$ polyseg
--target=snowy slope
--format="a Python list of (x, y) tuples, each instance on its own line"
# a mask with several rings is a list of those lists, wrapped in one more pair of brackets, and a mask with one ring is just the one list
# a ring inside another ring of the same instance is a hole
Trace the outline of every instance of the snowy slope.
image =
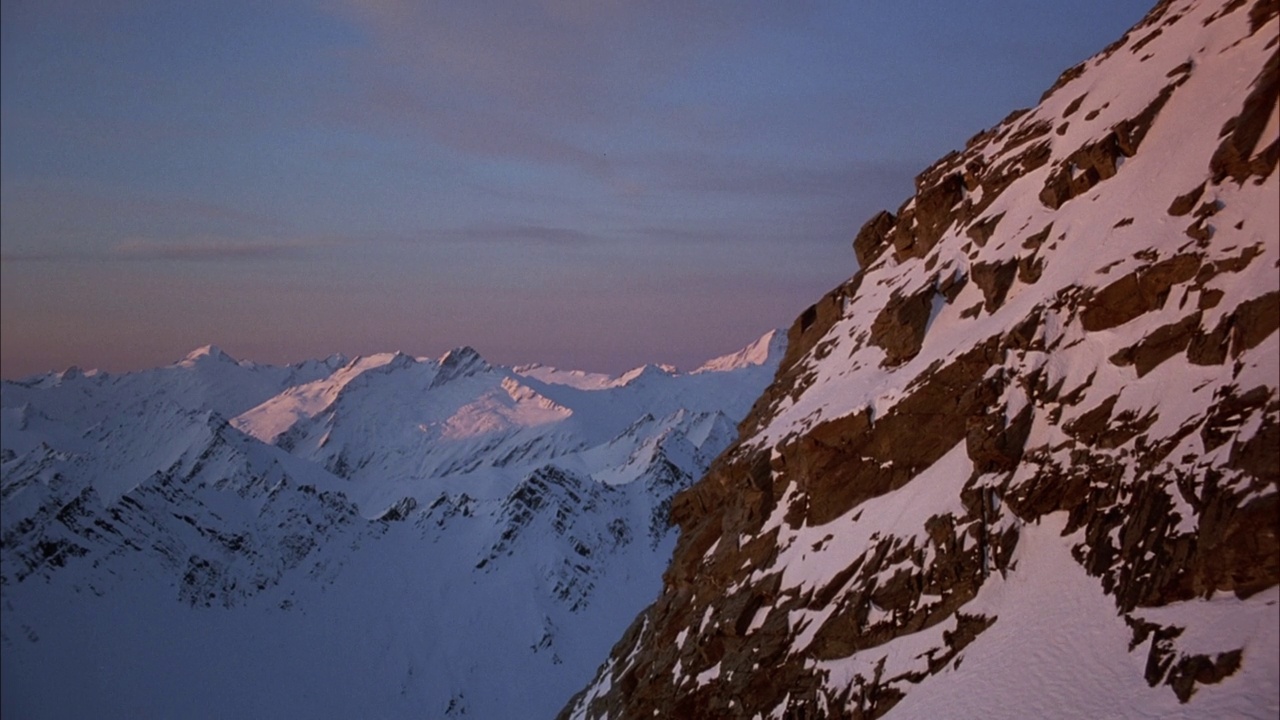
[(587, 679), (615, 637), (657, 590), (675, 538), (667, 523), (671, 495), (693, 482), (736, 435), (735, 426), (773, 375), (784, 347), (777, 343), (730, 366), (688, 374), (647, 368), (612, 379), (542, 367), (536, 372), (492, 366), (467, 347), (437, 360), (387, 354), (277, 368), (237, 362), (208, 347), (169, 368), (115, 377), (71, 372), (3, 384), (3, 481), (0, 511), (0, 690), (5, 717), (548, 717)]
[(330, 376), (290, 389), (233, 419), (235, 427), (321, 465), (350, 482), (345, 492), (372, 516), (407, 497), (421, 504), (444, 490), (487, 499), (505, 495), (517, 479), (550, 462), (587, 476), (621, 468), (646, 442), (664, 433), (679, 433), (692, 442), (701, 457), (695, 464), (706, 465), (733, 437), (724, 432), (745, 415), (758, 392), (769, 381), (783, 350), (772, 332), (740, 358), (719, 368), (682, 374), (655, 366), (644, 366), (612, 379), (542, 367), (511, 369), (491, 366), (471, 348), (459, 348), (436, 360), (387, 355), (358, 358)]
[(1276, 2), (1163, 2), (1123, 39), (1061, 77), (1034, 109), (1013, 114), (918, 176), (916, 196), (867, 222), (853, 243), (861, 270), (799, 316), (777, 378), (742, 426), (743, 435), (706, 477), (672, 503), (681, 534), (661, 598), (634, 622), (591, 684), (563, 712), (568, 717), (1275, 717), (1280, 708), (1280, 549), (1275, 526), (1280, 510), (1280, 181)]

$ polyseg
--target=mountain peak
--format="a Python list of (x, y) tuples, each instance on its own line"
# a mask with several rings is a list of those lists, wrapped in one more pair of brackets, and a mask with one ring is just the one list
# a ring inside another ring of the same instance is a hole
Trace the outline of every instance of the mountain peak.
[(413, 356), (397, 350), (392, 356), (389, 362), (384, 367), (388, 370), (394, 370), (403, 369), (414, 365), (418, 362)]
[(786, 348), (786, 333), (779, 329), (772, 329), (741, 350), (709, 360), (693, 372), (717, 372), (737, 369), (745, 367), (764, 365), (781, 357)]
[(451, 364), (456, 366), (473, 363), (477, 361), (481, 362), (485, 362), (479, 352), (469, 345), (465, 345), (453, 349), (442, 355), (439, 361), (442, 365), (446, 365)]
[(673, 366), (665, 364), (655, 364), (649, 363), (633, 369), (619, 376), (614, 383), (615, 386), (623, 386), (652, 377), (663, 376), (671, 376), (677, 374), (677, 369)]
[(187, 354), (177, 365), (184, 367), (191, 367), (198, 363), (209, 362), (220, 362), (236, 364), (236, 360), (222, 350), (216, 345), (208, 344), (195, 349)]
[(449, 351), (440, 358), (438, 372), (431, 385), (432, 389), (461, 377), (465, 377), (488, 371), (492, 368), (475, 349), (469, 346), (462, 346)]
[(106, 375), (97, 369), (85, 370), (75, 364), (60, 372), (53, 372), (21, 380), (21, 384), (33, 387), (44, 387), (55, 386), (65, 382), (71, 382), (91, 378), (101, 379)]

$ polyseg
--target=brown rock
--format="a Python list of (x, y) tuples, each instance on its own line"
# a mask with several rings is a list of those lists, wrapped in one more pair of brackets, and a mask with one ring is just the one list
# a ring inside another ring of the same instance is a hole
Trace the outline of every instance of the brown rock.
[(1115, 175), (1117, 168), (1117, 160), (1121, 157), (1130, 157), (1135, 154), (1155, 118), (1184, 78), (1184, 76), (1163, 89), (1146, 108), (1134, 117), (1123, 120), (1112, 127), (1112, 131), (1100, 139), (1082, 146), (1062, 161), (1048, 177), (1040, 194), (1041, 203), (1052, 209), (1057, 209), (1069, 200), (1086, 192), (1099, 183)]
[[(911, 258), (923, 258), (934, 246), (955, 219), (954, 208), (964, 196), (964, 186), (962, 174), (952, 172), (920, 191), (914, 201), (914, 207), (899, 213), (899, 226), (893, 234), (892, 240), (895, 247), (895, 257), (901, 262)], [(910, 219), (909, 230), (904, 231), (903, 220)]]
[(1085, 445), (1092, 445), (1097, 443), (1102, 434), (1108, 430), (1110, 418), (1119, 396), (1113, 395), (1066, 424), (1063, 429)]
[(1186, 80), (1186, 76), (1181, 76), (1168, 85), (1137, 115), (1117, 123), (1113, 128), (1119, 150), (1126, 156), (1131, 157), (1136, 154), (1141, 143), (1159, 113), (1177, 88)]
[(966, 450), (978, 473), (1001, 472), (1011, 472), (1021, 460), (1033, 419), (1032, 408), (1029, 404), (1016, 416), (1007, 422), (1003, 408), (997, 408), (992, 412), (971, 416), (966, 420)]
[(1017, 261), (1017, 279), (1026, 284), (1035, 284), (1040, 278), (1043, 272), (1044, 266), (1044, 259), (1035, 255), (1019, 257)]
[(796, 477), (811, 499), (805, 521), (814, 526), (831, 521), (867, 499), (897, 488), (966, 438), (966, 419), (994, 403), (1003, 388), (999, 381), (979, 382), (989, 368), (1002, 358), (998, 336), (963, 353), (952, 362), (924, 375), (928, 379), (917, 386), (889, 412), (864, 431), (860, 430), (868, 421), (856, 415), (816, 425), (809, 437), (780, 449), (788, 474)]
[(1084, 93), (1070, 102), (1064, 110), (1062, 117), (1065, 118), (1070, 116), (1078, 110), (1086, 96)]
[(869, 342), (885, 351), (884, 365), (889, 366), (899, 365), (913, 358), (921, 349), (925, 335), (935, 293), (932, 286), (927, 286), (913, 294), (906, 296), (893, 295), (871, 326)]
[(1228, 462), (1230, 467), (1237, 469), (1257, 479), (1260, 485), (1265, 486), (1280, 487), (1280, 453), (1276, 451), (1280, 446), (1280, 424), (1277, 420), (1280, 410), (1273, 403), (1263, 415), (1261, 427), (1247, 440), (1233, 444)]
[(1209, 365), (1222, 364), (1229, 355), (1233, 358), (1239, 357), (1242, 353), (1259, 345), (1268, 337), (1280, 329), (1280, 292), (1274, 291), (1265, 295), (1242, 302), (1234, 311), (1222, 317), (1213, 330), (1207, 333), (1197, 330), (1193, 335), (1188, 347), (1188, 360), (1198, 365)]
[(1041, 95), (1040, 102), (1042, 103), (1050, 97), (1059, 89), (1078, 77), (1083, 74), (1085, 67), (1085, 63), (1080, 63), (1062, 72), (1058, 78), (1052, 86)]
[(1202, 183), (1186, 193), (1175, 198), (1168, 209), (1168, 214), (1172, 216), (1183, 216), (1191, 212), (1202, 195), (1205, 189), (1205, 183)]
[(1206, 289), (1201, 291), (1197, 303), (1197, 309), (1202, 311), (1214, 308), (1219, 304), (1225, 295), (1224, 291), (1217, 289)]
[(1273, 291), (1265, 295), (1242, 302), (1232, 314), (1234, 319), (1231, 343), (1231, 356), (1238, 357), (1244, 352), (1257, 346), (1265, 339), (1280, 329), (1280, 291)]
[(1250, 9), (1249, 14), (1251, 31), (1255, 33), (1265, 25), (1270, 20), (1280, 14), (1280, 0), (1255, 0), (1254, 4)]
[(1091, 296), (1085, 303), (1079, 315), (1084, 329), (1091, 332), (1119, 326), (1144, 314), (1162, 307), (1172, 285), (1194, 278), (1201, 265), (1200, 256), (1192, 254), (1183, 254), (1132, 272), (1122, 277)]
[(1227, 358), (1229, 343), (1229, 335), (1233, 321), (1232, 316), (1224, 316), (1211, 333), (1205, 333), (1200, 327), (1195, 331), (1187, 349), (1187, 358), (1191, 363), (1203, 366), (1223, 364)]
[(1274, 110), (1277, 96), (1280, 92), (1280, 55), (1272, 53), (1260, 74), (1256, 77), (1238, 115), (1223, 128), (1223, 139), (1211, 158), (1209, 168), (1215, 183), (1220, 183), (1228, 177), (1241, 184), (1255, 172), (1251, 160), (1269, 118)]
[(976, 222), (969, 227), (967, 234), (979, 247), (984, 247), (994, 231), (1000, 220), (1004, 217), (1004, 212), (992, 217), (986, 218)]
[(1118, 365), (1133, 365), (1140, 378), (1162, 363), (1187, 349), (1199, 328), (1201, 314), (1197, 312), (1175, 323), (1162, 326), (1143, 338), (1139, 343), (1121, 350), (1112, 357), (1111, 361)]
[(1035, 250), (1041, 247), (1048, 236), (1052, 229), (1052, 223), (1050, 223), (1041, 230), (1029, 236), (1023, 241), (1022, 246), (1024, 249)]
[(1198, 218), (1190, 225), (1184, 231), (1187, 236), (1198, 241), (1202, 247), (1213, 237), (1215, 228), (1211, 225), (1205, 222), (1204, 218)]
[(1219, 653), (1214, 660), (1206, 655), (1183, 656), (1170, 672), (1168, 682), (1182, 703), (1188, 702), (1195, 690), (1195, 684), (1215, 684), (1239, 670), (1242, 650), (1238, 649), (1224, 653)]
[(956, 272), (940, 281), (938, 285), (938, 292), (945, 297), (948, 304), (952, 303), (967, 283), (968, 281), (968, 276), (960, 272)]
[(894, 228), (897, 218), (892, 214), (886, 211), (882, 211), (874, 216), (864, 224), (855, 238), (853, 245), (859, 268), (869, 267), (874, 260), (880, 256), (889, 245), (889, 233)]
[(982, 290), (984, 299), (984, 310), (989, 313), (993, 312), (1003, 304), (1017, 274), (1018, 266), (1018, 260), (1014, 258), (1000, 263), (978, 263), (973, 265), (971, 269), (971, 276), (976, 285)]

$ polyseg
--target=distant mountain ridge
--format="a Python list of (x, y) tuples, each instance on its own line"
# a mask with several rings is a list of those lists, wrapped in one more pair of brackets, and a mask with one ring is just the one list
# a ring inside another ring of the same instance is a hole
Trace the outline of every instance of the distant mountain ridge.
[(0, 504), (0, 702), (6, 717), (520, 716), (553, 714), (606, 654), (609, 642), (656, 590), (674, 539), (667, 522), (671, 496), (695, 480), (736, 435), (736, 425), (775, 372), (784, 344), (773, 334), (743, 353), (692, 374), (648, 368), (614, 377), (535, 366), (508, 368), (490, 364), (473, 348), (459, 348), (436, 360), (392, 353), (277, 367), (235, 360), (214, 346), (200, 348), (168, 367), (121, 375), (72, 371), (3, 383)]
[(1164, 0), (1120, 40), (1062, 75), (1035, 108), (1012, 114), (917, 176), (915, 196), (866, 222), (853, 242), (858, 272), (798, 316), (777, 376), (706, 477), (672, 501), (680, 538), (659, 599), (632, 623), (594, 679), (561, 713), (567, 718), (1027, 718), (1067, 717), (1274, 718), (1280, 710), (1280, 194), (1280, 28), (1277, 2)]

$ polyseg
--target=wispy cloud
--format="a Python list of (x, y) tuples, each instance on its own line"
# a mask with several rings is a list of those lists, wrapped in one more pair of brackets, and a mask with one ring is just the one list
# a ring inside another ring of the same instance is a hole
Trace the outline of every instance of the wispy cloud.
[(9, 264), (38, 263), (64, 261), (72, 258), (66, 254), (30, 252), (30, 253), (17, 252), (0, 252), (0, 264)]
[(436, 237), (448, 241), (509, 243), (556, 246), (573, 246), (599, 241), (598, 237), (589, 233), (569, 228), (530, 224), (486, 224), (436, 232)]
[(213, 261), (233, 261), (293, 258), (305, 255), (315, 246), (312, 242), (295, 240), (255, 239), (250, 240), (208, 237), (165, 240), (146, 238), (134, 238), (116, 244), (109, 249), (107, 257), (111, 259), (140, 261), (165, 260), (194, 262)]
[(924, 168), (924, 162), (907, 159), (898, 161), (871, 161), (863, 160), (821, 164), (798, 160), (786, 162), (761, 158), (738, 158), (707, 153), (685, 154), (664, 153), (631, 160), (627, 164), (634, 168), (637, 175), (666, 189), (694, 193), (720, 193), (736, 195), (782, 197), (792, 200), (798, 197), (855, 197), (861, 194), (883, 195), (902, 196), (911, 188), (912, 177)]
[(277, 231), (282, 224), (279, 218), (250, 209), (204, 199), (117, 186), (81, 186), (69, 183), (60, 186), (46, 182), (25, 182), (21, 180), (6, 180), (3, 194), (6, 211), (18, 216), (50, 215), (71, 220), (86, 226), (102, 224), (104, 218), (134, 220), (142, 218), (169, 223), (184, 222), (258, 228), (260, 232)]
[(7, 251), (0, 254), (0, 261), (6, 264), (131, 261), (229, 262), (303, 258), (318, 248), (336, 244), (332, 241), (305, 239), (283, 239), (267, 238), (247, 239), (204, 236), (175, 238), (132, 238), (109, 245), (103, 249), (85, 248), (45, 251)]

